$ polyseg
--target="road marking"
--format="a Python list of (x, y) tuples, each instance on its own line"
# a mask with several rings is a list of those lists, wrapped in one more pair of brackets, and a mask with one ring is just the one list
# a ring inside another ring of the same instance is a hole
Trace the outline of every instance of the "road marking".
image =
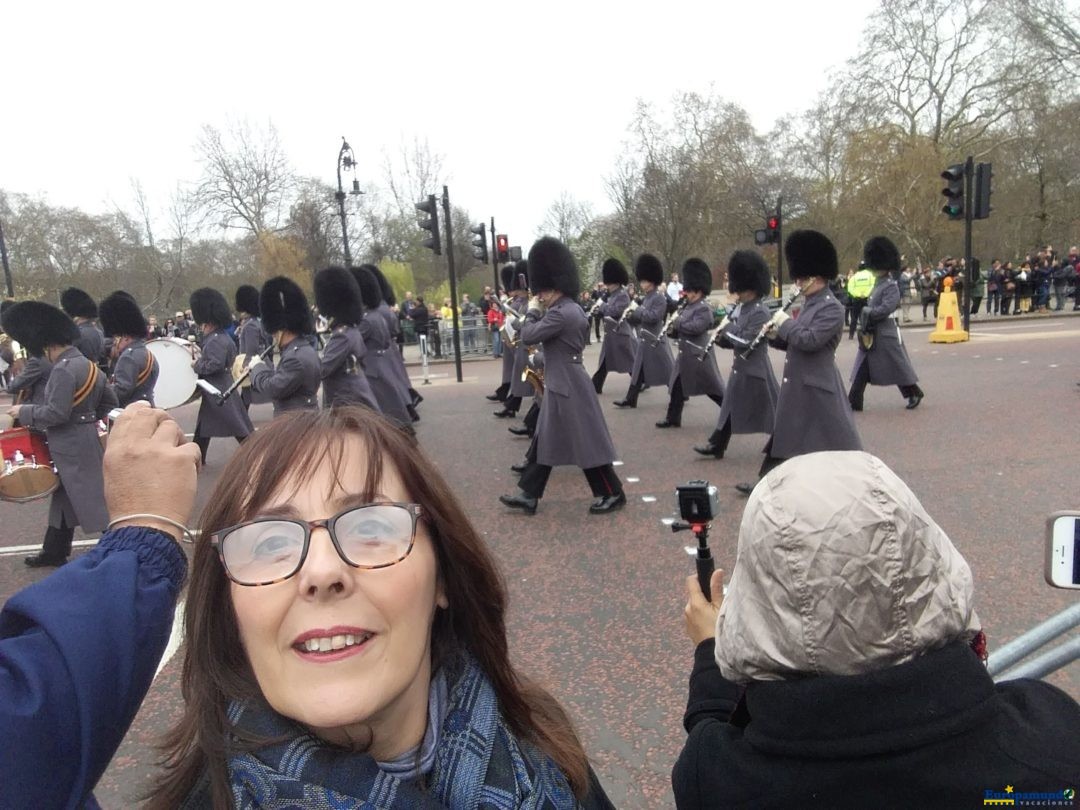
[(1054, 363), (1053, 364), (1049, 364), (1049, 368), (1058, 368), (1059, 366), (1058, 364)]
[(646, 503), (653, 503), (658, 499), (654, 496), (642, 496), (641, 500)]
[(154, 681), (162, 670), (176, 653), (182, 643), (185, 608), (185, 600), (180, 600), (177, 604), (174, 614), (172, 626), (169, 639), (161, 660), (155, 673)]
[(1023, 360), (1019, 362), (1021, 363), (1019, 364), (1027, 364), (1031, 361), (1027, 360)]
[(628, 483), (637, 483), (641, 480), (640, 479), (639, 477), (629, 477), (626, 479)]
[[(0, 551), (0, 556), (9, 556), (37, 552), (41, 550), (41, 543), (36, 544), (5, 547)], [(94, 546), (98, 543), (98, 539), (91, 539), (87, 540), (79, 540), (73, 541), (72, 546), (81, 548)]]
[(982, 340), (987, 340), (992, 342), (1006, 340), (1016, 342), (1027, 340), (1041, 340), (1080, 336), (1080, 330), (1068, 330), (1070, 331), (1050, 332), (1034, 332), (1007, 334), (1002, 334), (995, 332), (982, 332), (972, 333), (972, 337)]

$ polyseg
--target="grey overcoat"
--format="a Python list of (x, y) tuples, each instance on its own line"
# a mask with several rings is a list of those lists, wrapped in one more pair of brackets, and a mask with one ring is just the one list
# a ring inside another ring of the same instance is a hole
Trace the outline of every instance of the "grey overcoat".
[(105, 361), (105, 338), (101, 328), (95, 321), (85, 321), (78, 324), (79, 336), (73, 345), (86, 357), (99, 366)]
[(293, 410), (318, 410), (318, 391), (321, 379), (321, 365), (317, 352), (305, 336), (297, 336), (280, 353), (276, 367), (272, 368), (266, 363), (257, 365), (251, 376), (253, 392), (266, 394), (272, 399), (274, 416)]
[[(522, 376), (528, 364), (528, 351), (524, 341), (520, 339), (520, 331), (518, 344), (512, 352), (513, 363), (510, 380), (510, 395), (523, 398), (535, 396), (535, 392), (531, 384), (522, 380)], [(524, 317), (528, 304), (527, 298), (515, 297), (511, 303), (511, 307), (521, 316)]]
[(401, 324), (398, 317), (386, 303), (382, 302), (375, 312), (386, 322), (391, 345), (394, 351), (386, 354), (386, 366), (392, 373), (391, 378), (401, 391), (405, 402), (411, 404), (412, 398), (410, 391), (412, 385), (401, 352), (397, 350), (397, 337), (401, 331)]
[(116, 397), (104, 374), (97, 370), (97, 379), (89, 395), (78, 406), (73, 406), (75, 392), (88, 381), (92, 363), (73, 345), (61, 354), (52, 368), (41, 405), (28, 404), (20, 407), (18, 420), (24, 426), (45, 432), (51, 457), (60, 477), (60, 487), (52, 495), (49, 511), (49, 526), (56, 528), (81, 526), (85, 534), (104, 531), (108, 522), (102, 465), (103, 451), (96, 424), (118, 405)]
[(724, 396), (724, 382), (718, 368), (713, 347), (710, 342), (709, 332), (713, 325), (713, 311), (707, 300), (703, 299), (685, 307), (677, 320), (679, 354), (669, 381), (669, 386), (673, 386), (676, 378), (680, 378), (684, 396), (707, 395)]
[(604, 335), (598, 365), (606, 364), (607, 372), (620, 373), (630, 373), (633, 369), (638, 340), (634, 333), (632, 325), (626, 321), (619, 322), (624, 311), (632, 301), (626, 288), (620, 288), (602, 304), (599, 311), (603, 317)]
[(366, 345), (358, 327), (350, 325), (334, 326), (324, 348), (321, 360), (321, 373), (323, 384), (323, 405), (328, 408), (337, 405), (362, 405), (381, 413), (365, 371), (365, 359), (368, 353)]
[[(144, 340), (134, 339), (116, 360), (113, 373), (113, 385), (120, 407), (125, 407), (132, 402), (142, 400), (154, 405), (154, 388), (158, 378), (160, 369), (157, 361), (146, 347)], [(151, 365), (147, 373), (148, 360)]]
[(639, 328), (639, 339), (636, 348), (631, 376), (632, 381), (638, 381), (639, 373), (643, 374), (643, 384), (651, 386), (667, 386), (672, 376), (673, 360), (670, 345), (662, 330), (667, 314), (667, 296), (658, 290), (654, 290), (647, 295), (638, 309), (626, 317), (628, 322)]
[[(252, 358), (261, 354), (272, 342), (271, 338), (262, 327), (260, 319), (255, 317), (247, 317), (240, 324), (236, 332), (236, 336), (238, 344), (238, 353), (245, 358), (245, 365), (249, 364)], [(248, 402), (259, 404), (271, 401), (266, 394), (253, 393), (250, 388), (243, 388), (243, 395)]]
[(401, 425), (411, 425), (412, 421), (406, 407), (410, 400), (395, 381), (392, 355), (398, 351), (392, 342), (386, 321), (375, 311), (367, 310), (358, 327), (368, 352), (365, 361), (365, 373), (380, 410), (385, 416)]
[[(514, 378), (514, 370), (517, 354), (521, 347), (520, 340), (517, 347), (504, 346), (502, 356), (501, 383), (508, 384), (512, 386)], [(507, 303), (506, 306), (514, 312), (523, 315), (527, 304), (526, 300), (518, 296), (512, 296)]]
[(863, 446), (856, 427), (841, 375), (835, 361), (835, 352), (844, 329), (844, 308), (827, 288), (807, 297), (798, 315), (782, 324), (773, 345), (787, 351), (778, 401), (770, 454), (777, 458), (789, 458), (811, 452), (833, 450), (862, 450)]
[(767, 341), (761, 340), (744, 360), (742, 356), (771, 317), (769, 310), (759, 299), (736, 306), (729, 322), (720, 333), (719, 346), (733, 350), (734, 359), (719, 417), (718, 428), (730, 417), (732, 433), (773, 433), (779, 386), (769, 360)]
[(8, 393), (15, 395), (20, 391), (25, 390), (24, 403), (29, 404), (39, 405), (44, 403), (44, 393), (52, 366), (44, 356), (36, 357), (31, 355), (27, 357), (22, 371), (12, 379), (7, 388)]
[(868, 363), (870, 385), (914, 385), (918, 380), (901, 339), (899, 327), (893, 315), (900, 305), (900, 292), (896, 282), (887, 277), (880, 277), (863, 310), (873, 327), (874, 337), (873, 345), (869, 351), (865, 350), (860, 342), (851, 377), (852, 381), (862, 362)]
[[(198, 437), (243, 437), (252, 433), (253, 427), (239, 396), (230, 396), (223, 404), (218, 404), (217, 398), (203, 392), (194, 435)], [(199, 377), (205, 379), (223, 393), (233, 382), (231, 368), (237, 352), (233, 339), (223, 330), (219, 329), (203, 337), (201, 345), (201, 355), (192, 367)]]
[(590, 377), (582, 364), (581, 353), (585, 345), (589, 322), (583, 310), (573, 299), (564, 296), (556, 301), (542, 316), (535, 312), (529, 313), (521, 331), (522, 343), (529, 345), (543, 344), (545, 389), (541, 401), (535, 437), (538, 464), (550, 466), (573, 465), (588, 469), (609, 464), (616, 459), (615, 449)]

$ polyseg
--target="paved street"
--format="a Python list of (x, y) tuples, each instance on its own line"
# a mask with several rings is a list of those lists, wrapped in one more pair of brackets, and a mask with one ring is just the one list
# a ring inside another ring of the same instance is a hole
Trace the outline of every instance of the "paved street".
[[(630, 498), (626, 508), (613, 516), (589, 516), (589, 489), (577, 468), (557, 468), (535, 518), (508, 511), (496, 499), (516, 486), (508, 467), (522, 459), (528, 441), (507, 434), (507, 420), (492, 418), (493, 405), (482, 398), (498, 385), (499, 361), (467, 362), (464, 384), (453, 382), (453, 365), (433, 365), (431, 385), (417, 385), (425, 397), (417, 430), (423, 449), (448, 480), (501, 561), (511, 594), (510, 629), (513, 656), (525, 671), (549, 686), (571, 711), (608, 793), (619, 808), (664, 808), (672, 806), (668, 774), (684, 739), (681, 722), (692, 649), (682, 630), (683, 582), (693, 565), (682, 549), (689, 536), (672, 534), (660, 521), (673, 513), (675, 484), (705, 477), (720, 488), (723, 509), (710, 538), (719, 567), (731, 570), (743, 501), (731, 485), (754, 478), (765, 437), (735, 436), (724, 460), (702, 459), (690, 450), (713, 430), (718, 408), (702, 397), (687, 403), (682, 429), (662, 431), (652, 425), (663, 416), (667, 391), (646, 390), (636, 411), (620, 411), (611, 404), (626, 392), (627, 375), (610, 375), (601, 401), (623, 463), (617, 468)], [(868, 388), (865, 412), (855, 416), (866, 447), (903, 476), (973, 566), (979, 612), (992, 648), (1074, 601), (1080, 593), (1053, 590), (1043, 582), (1044, 517), (1054, 510), (1080, 506), (1076, 429), (1080, 392), (1080, 318), (983, 321), (970, 343), (929, 345), (930, 325), (902, 330), (927, 398), (911, 413), (895, 388)], [(167, 659), (132, 730), (96, 793), (107, 808), (130, 807), (152, 777), (155, 739), (177, 715), (180, 703), (178, 680), (183, 650)], [(45, 574), (24, 568), (22, 546), (36, 546), (44, 530), (47, 500), (24, 505), (0, 504), (0, 600)], [(200, 481), (199, 504), (204, 501), (235, 446), (231, 440), (217, 439)], [(1049, 679), (1080, 699), (1080, 663)], [(846, 379), (851, 368), (856, 344), (844, 338), (837, 360)], [(173, 413), (189, 433), (194, 427), (196, 405)], [(257, 423), (270, 419), (269, 405), (252, 409)], [(586, 368), (595, 369), (598, 345), (586, 351)], [(726, 378), (731, 357), (722, 355), (719, 362)], [(778, 372), (784, 359), (773, 353)]]

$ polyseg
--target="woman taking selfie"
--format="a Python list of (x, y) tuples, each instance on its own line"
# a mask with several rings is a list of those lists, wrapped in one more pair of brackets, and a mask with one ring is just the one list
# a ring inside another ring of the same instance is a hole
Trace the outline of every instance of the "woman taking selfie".
[(383, 418), (359, 407), (288, 414), (261, 430), (236, 453), (205, 510), (193, 561), (185, 630), (187, 656), (182, 674), (186, 711), (167, 741), (167, 773), (151, 793), (151, 807), (352, 806), (366, 801), (379, 808), (610, 807), (565, 712), (552, 696), (517, 672), (509, 662), (505, 626), (506, 589), (491, 557), (444, 481), (408, 438)]

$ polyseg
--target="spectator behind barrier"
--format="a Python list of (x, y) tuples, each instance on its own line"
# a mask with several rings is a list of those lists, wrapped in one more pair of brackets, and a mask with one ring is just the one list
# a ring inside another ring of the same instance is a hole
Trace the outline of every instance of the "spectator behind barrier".
[(1080, 706), (1066, 694), (1042, 681), (1016, 680), (995, 685), (984, 668), (984, 640), (974, 608), (972, 575), (966, 561), (904, 483), (879, 460), (864, 452), (822, 452), (791, 458), (756, 486), (743, 514), (734, 573), (721, 606), (722, 571), (712, 581), (713, 604), (705, 600), (693, 576), (687, 580), (686, 631), (697, 645), (684, 724), (689, 737), (671, 775), (678, 808), (762, 807), (972, 807), (988, 793), (1055, 793), (1080, 784)]

